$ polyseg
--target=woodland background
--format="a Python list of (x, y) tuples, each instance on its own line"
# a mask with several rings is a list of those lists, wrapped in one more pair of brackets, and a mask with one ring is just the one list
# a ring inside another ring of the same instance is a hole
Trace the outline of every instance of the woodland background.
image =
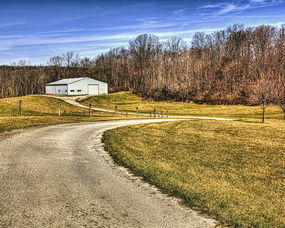
[(242, 25), (233, 25), (223, 30), (207, 34), (199, 32), (194, 34), (191, 44), (184, 42), (182, 38), (174, 37), (162, 43), (157, 36), (150, 34), (143, 34), (130, 41), (127, 47), (116, 48), (95, 58), (80, 58), (76, 52), (67, 52), (59, 56), (51, 57), (48, 63), (44, 66), (32, 66), (24, 60), (8, 65), (0, 66), (0, 98), (44, 93), (45, 84), (59, 79), (73, 77), (90, 77), (109, 83), (110, 92), (121, 91), (131, 91), (149, 99), (158, 100), (193, 101), (198, 103), (221, 104), (259, 104), (262, 99), (272, 103), (284, 103), (285, 97), (284, 83), (285, 79), (285, 26), (277, 27), (263, 25), (258, 27), (246, 27)]

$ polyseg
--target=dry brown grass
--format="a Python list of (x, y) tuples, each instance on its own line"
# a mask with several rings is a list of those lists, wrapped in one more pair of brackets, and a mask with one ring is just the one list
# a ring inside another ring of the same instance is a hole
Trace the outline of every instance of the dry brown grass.
[(166, 192), (183, 198), (187, 204), (204, 212), (214, 216), (224, 224), (243, 227), (285, 227), (285, 203), (284, 199), (285, 191), (284, 173), (285, 167), (285, 122), (273, 120), (265, 124), (257, 124), (243, 122), (215, 121), (187, 121), (131, 126), (108, 131), (105, 135), (104, 141), (107, 149), (113, 156), (118, 163), (128, 167), (135, 173), (140, 175)]
[(15, 116), (19, 115), (19, 101), (22, 100), (23, 104), (23, 115), (57, 115), (59, 106), (62, 114), (67, 115), (78, 115), (82, 114), (83, 116), (84, 110), (87, 115), (87, 111), (81, 108), (71, 105), (61, 100), (52, 97), (42, 96), (25, 96), (21, 97), (16, 97), (12, 98), (0, 99), (0, 116)]
[[(84, 122), (106, 120), (136, 118), (135, 116), (129, 116), (121, 115), (117, 117), (112, 114), (108, 113), (98, 112), (93, 112), (93, 117), (89, 117), (88, 110), (73, 106), (61, 100), (52, 97), (42, 96), (26, 96), (22, 97), (16, 97), (12, 98), (0, 99), (0, 132), (29, 127), (36, 126), (42, 126), (63, 123), (80, 122)], [(19, 114), (19, 100), (23, 100), (23, 114), (21, 117)], [(58, 116), (58, 108), (60, 104), (61, 116)]]
[[(258, 106), (232, 105), (217, 105), (197, 104), (193, 103), (173, 102), (157, 102), (145, 100), (135, 95), (128, 92), (122, 92), (106, 95), (102, 95), (89, 98), (86, 100), (80, 102), (88, 106), (91, 102), (94, 107), (106, 108), (104, 109), (114, 110), (116, 106), (118, 106), (118, 110), (122, 111), (135, 112), (137, 106), (140, 112), (144, 113), (148, 113), (154, 109), (165, 112), (168, 111), (169, 115), (198, 116), (218, 117), (231, 118), (235, 118), (247, 120), (260, 121), (262, 116), (262, 109)], [(283, 114), (281, 108), (277, 106), (269, 106), (266, 112), (266, 119), (283, 119)]]

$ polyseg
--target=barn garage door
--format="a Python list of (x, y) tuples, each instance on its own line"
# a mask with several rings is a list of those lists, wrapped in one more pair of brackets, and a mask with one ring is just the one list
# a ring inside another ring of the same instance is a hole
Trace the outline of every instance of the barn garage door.
[(99, 85), (97, 84), (91, 84), (93, 85), (88, 85), (88, 94), (96, 95), (99, 94)]

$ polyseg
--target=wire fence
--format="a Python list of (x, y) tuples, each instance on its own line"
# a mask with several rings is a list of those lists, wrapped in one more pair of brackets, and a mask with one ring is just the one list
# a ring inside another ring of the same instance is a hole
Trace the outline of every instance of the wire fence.
[(155, 108), (150, 111), (146, 112), (141, 112), (137, 106), (134, 110), (120, 110), (116, 104), (113, 110), (103, 110), (97, 109), (90, 103), (88, 107), (84, 108), (82, 107), (78, 107), (68, 103), (62, 101), (46, 100), (43, 99), (41, 100), (10, 98), (0, 99), (0, 117), (19, 116), (70, 116), (93, 117), (135, 117), (140, 118), (144, 117), (157, 118), (168, 118), (168, 111), (164, 110), (159, 110)]
[(66, 103), (62, 102), (54, 102), (51, 104), (39, 103), (17, 99), (0, 99), (0, 117), (19, 116), (66, 116), (99, 117), (108, 117), (117, 115), (111, 112), (105, 112), (87, 108), (82, 108), (70, 105)]

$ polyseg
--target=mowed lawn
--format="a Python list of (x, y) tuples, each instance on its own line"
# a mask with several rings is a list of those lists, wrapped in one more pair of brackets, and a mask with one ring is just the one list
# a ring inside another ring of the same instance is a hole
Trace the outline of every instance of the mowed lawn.
[(232, 121), (195, 120), (197, 121), (182, 121), (130, 126), (107, 131), (104, 136), (104, 141), (106, 148), (118, 163), (129, 168), (136, 174), (142, 176), (147, 180), (170, 194), (181, 197), (190, 206), (215, 217), (223, 224), (240, 227), (285, 227), (285, 121), (271, 120), (264, 124)]
[[(149, 113), (155, 109), (158, 111), (163, 111), (165, 114), (167, 110), (170, 116), (171, 115), (206, 116), (211, 117), (222, 117), (243, 119), (260, 121), (262, 113), (260, 106), (231, 105), (217, 105), (197, 104), (188, 102), (158, 102), (146, 100), (138, 96), (128, 92), (120, 92), (107, 95), (94, 96), (79, 102), (85, 105), (89, 105), (91, 103), (93, 107), (103, 108), (111, 110), (115, 110), (116, 105), (119, 111), (137, 112), (136, 111), (137, 106), (140, 112), (145, 113)], [(283, 119), (284, 117), (283, 113), (281, 108), (277, 106), (269, 106), (266, 112), (266, 118), (271, 119)]]

